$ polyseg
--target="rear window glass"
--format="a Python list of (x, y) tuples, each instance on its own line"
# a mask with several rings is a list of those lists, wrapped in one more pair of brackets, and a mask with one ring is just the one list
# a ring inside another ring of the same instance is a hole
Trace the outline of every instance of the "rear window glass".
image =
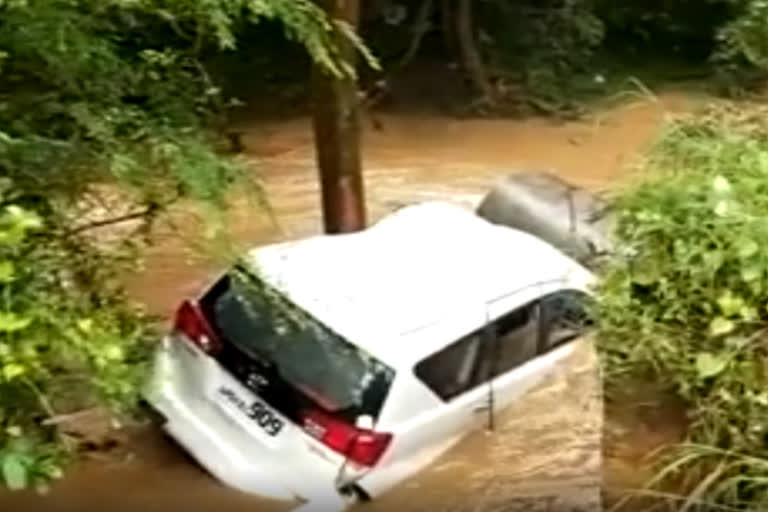
[(346, 413), (353, 417), (364, 414), (377, 418), (395, 375), (392, 369), (334, 332), (270, 287), (242, 269), (225, 277), (204, 300), (206, 313), (225, 343), (231, 343), (248, 356), (270, 363), (282, 379), (306, 394), (329, 412)]

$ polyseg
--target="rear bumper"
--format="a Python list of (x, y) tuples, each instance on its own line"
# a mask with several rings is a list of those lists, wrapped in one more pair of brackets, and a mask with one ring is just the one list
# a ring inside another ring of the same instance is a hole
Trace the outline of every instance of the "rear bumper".
[(264, 460), (252, 460), (248, 455), (246, 450), (239, 449), (222, 437), (221, 432), (217, 432), (216, 426), (220, 419), (208, 413), (202, 403), (192, 408), (161, 393), (155, 393), (147, 398), (147, 402), (164, 418), (162, 428), (173, 438), (203, 467), (217, 479), (229, 486), (244, 492), (279, 500), (298, 501), (299, 497), (283, 485), (270, 474), (271, 464)]
[(302, 503), (301, 510), (316, 510), (320, 512), (332, 512), (344, 509), (347, 505), (344, 499), (336, 490), (334, 484), (335, 471), (305, 466), (298, 460), (285, 460), (264, 447), (255, 439), (235, 424), (206, 398), (200, 390), (200, 382), (206, 379), (206, 372), (221, 371), (213, 360), (203, 361), (189, 367), (172, 347), (173, 343), (166, 340), (156, 354), (152, 378), (143, 396), (161, 419), (162, 428), (174, 439), (207, 471), (224, 484), (244, 492), (278, 500)]

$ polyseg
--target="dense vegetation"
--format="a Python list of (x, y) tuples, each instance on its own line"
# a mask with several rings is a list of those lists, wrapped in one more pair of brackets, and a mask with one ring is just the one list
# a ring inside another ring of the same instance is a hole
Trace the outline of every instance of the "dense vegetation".
[[(656, 0), (648, 2), (613, 2), (605, 0), (488, 0), (480, 2), (465, 0), (417, 0), (405, 1), (381, 0), (363, 3), (361, 34), (385, 66), (368, 79), (373, 83), (383, 78), (394, 87), (403, 75), (403, 89), (407, 89), (409, 73), (444, 73), (433, 79), (465, 96), (456, 107), (470, 105), (477, 112), (561, 112), (578, 108), (578, 100), (626, 89), (628, 76), (649, 83), (706, 78), (710, 87), (724, 93), (740, 93), (754, 86), (768, 68), (765, 22), (767, 8), (762, 0)], [(282, 56), (290, 47), (283, 46), (271, 56), (245, 54), (235, 61), (241, 73), (249, 69), (254, 76), (271, 76), (268, 90), (278, 96), (286, 94), (294, 104), (305, 75), (302, 66), (287, 74)], [(459, 29), (463, 18), (469, 18), (471, 30)], [(446, 71), (454, 64), (461, 65), (459, 74)], [(265, 46), (268, 39), (261, 39), (260, 46)]]
[(106, 244), (96, 229), (128, 219), (149, 224), (164, 207), (179, 197), (190, 197), (220, 208), (227, 186), (246, 177), (240, 163), (216, 152), (216, 121), (226, 103), (198, 59), (202, 52), (234, 48), (239, 27), (271, 19), (281, 22), (288, 37), (300, 43), (309, 55), (329, 72), (339, 74), (351, 71), (336, 55), (331, 42), (338, 30), (354, 37), (347, 26), (330, 20), (309, 0), (238, 1), (0, 0), (0, 289), (0, 477), (13, 489), (41, 483), (59, 474), (72, 445), (53, 423), (60, 415), (90, 407), (105, 407), (116, 413), (129, 413), (136, 403), (151, 321), (125, 300), (115, 275), (122, 266), (136, 267), (136, 243), (143, 231), (135, 226), (120, 239)]
[[(492, 68), (507, 70), (500, 77), (508, 76), (509, 71), (517, 72), (529, 93), (555, 98), (573, 91), (574, 87), (587, 91), (609, 85), (595, 76), (609, 80), (613, 71), (637, 72), (626, 66), (627, 61), (647, 63), (653, 73), (679, 79), (691, 76), (691, 70), (698, 68), (698, 73), (713, 73), (719, 86), (730, 88), (747, 85), (745, 79), (753, 76), (753, 72), (768, 70), (766, 30), (768, 7), (762, 0), (657, 0), (650, 2), (614, 2), (598, 0), (573, 0), (538, 2), (514, 2), (496, 0), (480, 4), (478, 16), (488, 36), (483, 39)], [(676, 70), (665, 69), (665, 63), (671, 63)]]
[(643, 181), (626, 189), (615, 200), (620, 215), (617, 235), (624, 253), (613, 258), (604, 269), (600, 295), (600, 343), (608, 375), (608, 392), (640, 378), (653, 379), (680, 397), (689, 408), (688, 444), (668, 455), (672, 460), (661, 476), (676, 479), (677, 485), (694, 492), (693, 501), (763, 510), (768, 502), (768, 383), (766, 341), (768, 322), (768, 260), (762, 248), (768, 244), (768, 225), (764, 219), (768, 206), (768, 112), (763, 104), (724, 104), (673, 122), (645, 163)]

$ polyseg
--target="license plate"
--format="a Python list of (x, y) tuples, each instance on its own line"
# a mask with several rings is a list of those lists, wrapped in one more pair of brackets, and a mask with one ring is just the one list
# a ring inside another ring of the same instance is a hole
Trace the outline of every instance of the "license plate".
[(270, 436), (277, 436), (282, 430), (284, 426), (284, 421), (278, 417), (266, 404), (259, 400), (247, 400), (238, 395), (236, 391), (226, 386), (220, 386), (217, 390), (217, 394), (227, 402), (249, 418)]

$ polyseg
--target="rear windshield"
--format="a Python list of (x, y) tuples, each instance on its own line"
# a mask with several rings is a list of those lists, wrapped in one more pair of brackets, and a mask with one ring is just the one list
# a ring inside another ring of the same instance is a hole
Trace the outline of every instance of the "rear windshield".
[(328, 412), (341, 413), (351, 419), (364, 414), (377, 418), (394, 376), (393, 370), (337, 334), (242, 268), (237, 268), (219, 282), (203, 300), (206, 315), (224, 342), (233, 345), (246, 356), (269, 364), (280, 379), (303, 393)]

